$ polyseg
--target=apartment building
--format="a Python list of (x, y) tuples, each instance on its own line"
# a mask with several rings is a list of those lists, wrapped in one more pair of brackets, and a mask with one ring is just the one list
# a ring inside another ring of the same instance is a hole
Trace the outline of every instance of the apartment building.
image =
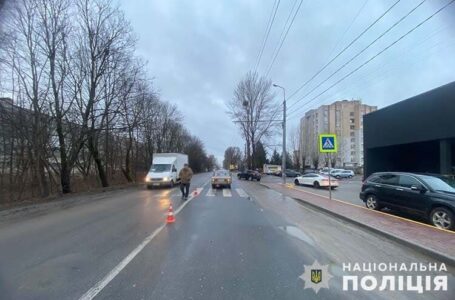
[(338, 153), (333, 158), (336, 162), (336, 167), (358, 167), (363, 165), (363, 116), (373, 111), (377, 110), (377, 106), (371, 106), (364, 104), (359, 100), (341, 100), (328, 105), (323, 105), (318, 108), (306, 112), (304, 117), (300, 120), (301, 133), (300, 140), (300, 158), (303, 165), (307, 165), (314, 167), (315, 157), (319, 162), (318, 167), (324, 166), (326, 157), (319, 154), (318, 138), (319, 134), (326, 133), (336, 133), (338, 141)]

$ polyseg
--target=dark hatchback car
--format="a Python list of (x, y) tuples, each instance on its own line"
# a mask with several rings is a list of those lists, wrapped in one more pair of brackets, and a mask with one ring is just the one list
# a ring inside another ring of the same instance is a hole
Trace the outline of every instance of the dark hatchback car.
[(410, 173), (388, 172), (382, 173), (375, 173), (368, 177), (363, 183), (360, 198), (364, 201), (367, 208), (371, 209), (378, 210), (384, 207), (408, 212), (409, 213), (423, 216), (428, 219), (430, 223), (439, 228), (453, 230), (455, 226), (454, 213), (455, 215), (455, 189), (439, 178), (432, 176)]

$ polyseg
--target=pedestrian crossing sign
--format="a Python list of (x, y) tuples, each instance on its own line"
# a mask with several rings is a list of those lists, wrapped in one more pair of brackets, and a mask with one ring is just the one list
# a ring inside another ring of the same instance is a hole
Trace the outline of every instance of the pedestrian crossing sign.
[(337, 146), (336, 135), (334, 134), (320, 134), (319, 137), (319, 144), (320, 152), (323, 153), (336, 153), (337, 151)]

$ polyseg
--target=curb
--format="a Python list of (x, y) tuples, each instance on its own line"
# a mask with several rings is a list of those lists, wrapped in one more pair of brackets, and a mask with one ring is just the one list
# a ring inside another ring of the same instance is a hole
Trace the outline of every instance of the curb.
[[(360, 222), (343, 215), (341, 215), (335, 212), (317, 205), (308, 202), (302, 199), (290, 196), (284, 195), (295, 200), (304, 205), (320, 211), (327, 214), (331, 215), (348, 222), (357, 225), (373, 232), (380, 235), (388, 238), (409, 247), (413, 248), (421, 253), (429, 256), (439, 260), (452, 266), (455, 266), (455, 258), (426, 247), (404, 239), (396, 236), (392, 234), (381, 230), (364, 223)], [(272, 190), (272, 188), (261, 183), (264, 186)], [(275, 191), (283, 195), (284, 194), (276, 190)]]

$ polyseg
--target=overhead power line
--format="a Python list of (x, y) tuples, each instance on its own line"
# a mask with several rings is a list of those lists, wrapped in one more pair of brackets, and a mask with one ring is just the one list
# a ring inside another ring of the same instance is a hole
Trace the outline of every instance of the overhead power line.
[(369, 30), (377, 23), (395, 7), (401, 0), (398, 0), (392, 4), (387, 10), (372, 23), (363, 31), (355, 38), (344, 48), (335, 56), (328, 62), (309, 79), (305, 82), (294, 92), (288, 97), (288, 101), (289, 100), (293, 97), (303, 88), (323, 71), (335, 60), (348, 49), (358, 40)]
[(278, 8), (280, 4), (280, 0), (275, 0), (267, 25), (263, 41), (262, 46), (257, 58), (255, 68), (255, 72), (256, 72), (261, 60), (264, 51), (270, 32), (273, 25)]
[(294, 106), (309, 95), (318, 88), (330, 79), (349, 64), (363, 53), (379, 40), (409, 16), (422, 5), (427, 0), (422, 0), (418, 5), (413, 8), (406, 14), (397, 21), (385, 31), (365, 47), (350, 59), (342, 65), (336, 70), (312, 89), (299, 99), (289, 106), (290, 109)]
[[(386, 51), (392, 47), (408, 35), (410, 34), (427, 22), (446, 8), (455, 2), (455, 0), (452, 0), (446, 4), (431, 15), (419, 23), (397, 39), (382, 50), (363, 63), (330, 86), (320, 93), (306, 102), (301, 106), (299, 108), (295, 109), (287, 115), (290, 116), (298, 111), (313, 101), (332, 88), (337, 85), (369, 63)], [(296, 117), (298, 115), (294, 115), (292, 118)]]
[[(300, 2), (296, 10), (288, 27), (286, 28), (287, 25), (291, 15), (297, 2), (297, 0), (296, 1), (292, 9), (291, 10), (287, 20), (281, 34), (279, 43), (275, 49), (271, 63), (270, 63), (265, 76), (267, 77), (271, 70), (282, 47), (291, 27), (292, 27), (294, 21), (298, 13), (303, 2), (303, 0), (300, 0)], [(284, 37), (283, 35), (284, 32)]]
[(355, 16), (350, 23), (338, 40), (335, 45), (331, 51), (329, 55), (329, 57), (331, 57), (333, 53), (338, 47), (338, 46), (344, 38), (347, 33), (348, 33), (352, 26), (355, 22), (365, 7), (369, 0), (365, 0), (362, 6), (360, 7)]

